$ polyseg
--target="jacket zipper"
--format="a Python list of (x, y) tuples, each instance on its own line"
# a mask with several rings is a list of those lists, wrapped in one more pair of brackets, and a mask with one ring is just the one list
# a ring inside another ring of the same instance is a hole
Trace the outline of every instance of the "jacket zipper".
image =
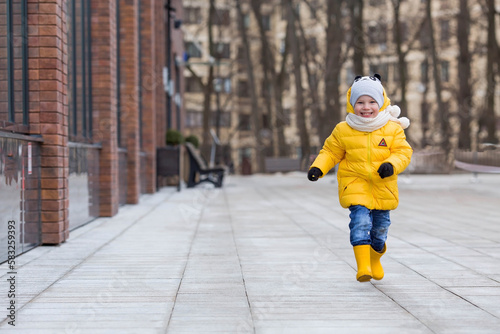
[(368, 140), (367, 144), (368, 154), (368, 164), (367, 169), (368, 167), (369, 188), (369, 193), (371, 196), (371, 207), (373, 207), (373, 184), (372, 180), (371, 163), (371, 133), (368, 133)]

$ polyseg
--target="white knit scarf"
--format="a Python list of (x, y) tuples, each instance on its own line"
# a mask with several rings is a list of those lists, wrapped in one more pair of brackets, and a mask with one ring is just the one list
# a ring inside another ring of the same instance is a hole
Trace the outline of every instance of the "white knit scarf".
[(396, 106), (389, 105), (387, 108), (379, 112), (379, 114), (374, 118), (366, 118), (356, 115), (352, 113), (347, 113), (346, 120), (347, 124), (356, 130), (364, 132), (371, 132), (379, 129), (386, 125), (388, 121), (393, 121), (401, 125), (402, 128), (405, 129), (410, 125), (409, 119), (405, 117), (398, 118), (401, 112), (400, 108)]

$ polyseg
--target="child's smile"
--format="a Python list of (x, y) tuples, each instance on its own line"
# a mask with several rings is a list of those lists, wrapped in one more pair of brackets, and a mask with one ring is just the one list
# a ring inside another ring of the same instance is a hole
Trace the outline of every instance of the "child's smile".
[(371, 97), (367, 95), (363, 95), (359, 97), (354, 106), (354, 111), (356, 115), (365, 118), (375, 118), (379, 113), (379, 107), (376, 101)]

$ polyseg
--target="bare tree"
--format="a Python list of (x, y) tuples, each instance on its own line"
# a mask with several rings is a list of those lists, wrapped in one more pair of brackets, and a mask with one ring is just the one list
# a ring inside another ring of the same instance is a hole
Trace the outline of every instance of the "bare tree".
[(426, 53), (426, 58), (422, 64), (421, 63), (422, 69), (421, 68), (422, 76), (422, 80), (421, 84), (423, 85), (422, 99), (421, 106), (421, 118), (422, 136), (421, 147), (426, 148), (430, 143), (429, 137), (429, 132), (431, 128), (430, 123), (430, 116), (428, 98), (429, 86), (428, 63), (428, 50)]
[(400, 23), (400, 8), (401, 0), (392, 0), (393, 9), (394, 13), (394, 28), (393, 26), (395, 40), (398, 59), (398, 68), (399, 78), (401, 93), (401, 100), (399, 101), (399, 105), (401, 109), (402, 116), (407, 116), (406, 86), (407, 84), (407, 67), (405, 59), (406, 54), (403, 53), (402, 46), (401, 21)]
[(287, 8), (287, 19), (290, 21), (289, 28), (291, 52), (293, 61), (293, 69), (296, 92), (296, 105), (297, 129), (298, 127), (302, 154), (301, 159), (301, 167), (304, 168), (309, 159), (310, 151), (310, 144), (309, 137), (306, 125), (304, 105), (304, 90), (302, 84), (301, 62), (300, 49), (300, 41), (297, 35), (296, 26), (296, 21), (299, 13), (294, 13), (293, 0), (286, 0)]
[(433, 66), (433, 75), (436, 98), (438, 108), (437, 113), (439, 121), (441, 133), (441, 146), (445, 152), (449, 164), (451, 164), (451, 147), (450, 138), (451, 130), (450, 132), (449, 112), (442, 99), (442, 91), (440, 71), (440, 62), (438, 58), (436, 43), (434, 35), (434, 26), (432, 18), (432, 0), (427, 0), (426, 7), (426, 12), (428, 23), (429, 31), (430, 49)]
[[(250, 2), (254, 15), (258, 24), (261, 46), (262, 63), (264, 75), (263, 80), (263, 88), (267, 85), (269, 90), (264, 93), (264, 99), (266, 102), (266, 107), (271, 118), (272, 138), (272, 144), (273, 156), (286, 156), (286, 144), (284, 136), (284, 123), (282, 99), (283, 91), (283, 81), (284, 75), (280, 75), (284, 70), (284, 66), (281, 67), (282, 71), (277, 74), (276, 67), (275, 50), (272, 49), (268, 40), (263, 23), (263, 18), (261, 12), (261, 8), (262, 0), (255, 0)], [(288, 49), (285, 45), (282, 60), (283, 66), (286, 61)]]
[(469, 49), (469, 42), (470, 18), (468, 4), (468, 0), (460, 0), (460, 11), (457, 18), (457, 37), (459, 46), (458, 65), (458, 69), (459, 89), (457, 98), (458, 108), (458, 113), (460, 121), (460, 132), (459, 136), (458, 147), (462, 149), (471, 149), (471, 131), (470, 124), (472, 119), (471, 114), (472, 92), (470, 80), (471, 74), (471, 57)]
[[(300, 54), (302, 55), (301, 64), (303, 64), (307, 76), (308, 88), (307, 92), (311, 101), (308, 106), (311, 110), (311, 115), (316, 118), (321, 128), (325, 126), (321, 126), (323, 119), (324, 111), (320, 102), (319, 91), (318, 87), (319, 83), (319, 77), (317, 68), (321, 68), (320, 64), (315, 62), (315, 58), (313, 53), (309, 44), (311, 40), (306, 34), (299, 16), (295, 11), (291, 13), (295, 15), (295, 22), (300, 38)], [(313, 63), (315, 63), (315, 69), (312, 68)], [(332, 123), (327, 126), (331, 129)]]
[[(214, 67), (209, 63), (207, 83), (203, 83), (202, 79), (196, 74), (190, 66), (185, 66), (197, 79), (203, 88), (203, 94), (204, 98), (203, 107), (203, 112), (202, 127), (203, 125), (202, 138), (201, 151), (204, 156), (210, 156), (211, 138), (210, 134), (211, 114), (211, 101), (213, 93)], [(208, 19), (208, 25), (207, 29), (209, 46), (208, 47), (210, 59), (212, 58), (210, 53), (213, 48), (214, 43), (213, 40), (213, 21), (215, 17), (215, 0), (210, 0), (210, 5)]]
[(256, 83), (254, 74), (254, 70), (251, 58), (250, 45), (244, 23), (244, 17), (241, 5), (241, 0), (235, 0), (238, 17), (238, 26), (243, 47), (244, 57), (246, 64), (246, 68), (251, 104), (252, 122), (255, 140), (257, 168), (257, 172), (264, 172), (264, 159), (262, 149), (260, 134), (262, 127), (261, 113), (259, 112), (258, 101), (256, 91)]
[(341, 118), (340, 87), (340, 73), (346, 57), (342, 57), (342, 45), (344, 42), (345, 29), (342, 20), (342, 8), (344, 1), (340, 0), (338, 1), (327, 1), (327, 7), (326, 48), (326, 55), (325, 59), (326, 65), (325, 71), (324, 100), (324, 111), (320, 117), (319, 126), (319, 131), (320, 141), (325, 140), (329, 135), (333, 126), (340, 122)]
[(498, 143), (498, 138), (496, 134), (496, 123), (497, 125), (495, 114), (495, 97), (496, 83), (495, 79), (496, 75), (500, 69), (500, 62), (499, 58), (500, 54), (496, 38), (495, 12), (495, 0), (487, 0), (487, 16), (488, 26), (487, 49), (487, 66), (486, 70), (487, 76), (486, 104), (483, 117), (483, 123), (486, 127), (487, 131), (487, 136), (486, 141), (492, 143)]
[(364, 64), (365, 46), (365, 42), (363, 26), (364, 23), (363, 18), (363, 10), (364, 4), (363, 0), (351, 0), (349, 2), (351, 13), (352, 21), (351, 27), (352, 31), (353, 45), (353, 69), (355, 74), (360, 75), (364, 75)]

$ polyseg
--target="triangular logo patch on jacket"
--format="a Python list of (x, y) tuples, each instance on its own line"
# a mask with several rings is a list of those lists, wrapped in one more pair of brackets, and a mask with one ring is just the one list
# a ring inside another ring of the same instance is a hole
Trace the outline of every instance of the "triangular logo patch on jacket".
[(379, 146), (387, 147), (387, 145), (385, 139), (382, 139), (378, 145)]

